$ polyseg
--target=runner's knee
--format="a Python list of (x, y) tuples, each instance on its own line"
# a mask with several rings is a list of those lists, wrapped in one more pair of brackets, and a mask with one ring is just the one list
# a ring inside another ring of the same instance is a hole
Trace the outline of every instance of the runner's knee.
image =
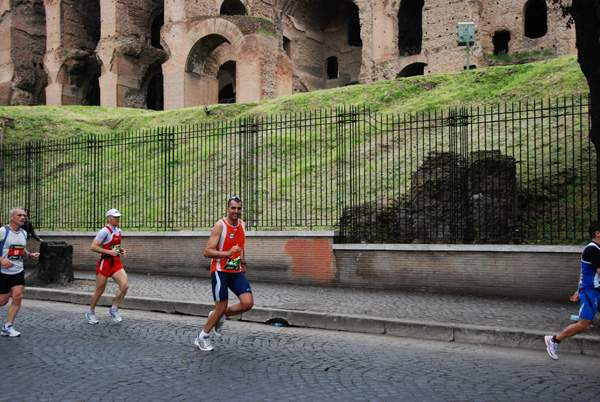
[(243, 303), (241, 300), (241, 303), (243, 311), (249, 311), (254, 305), (254, 303), (252, 299), (248, 300), (244, 300)]
[(22, 293), (13, 294), (12, 299), (12, 304), (19, 305), (21, 304), (23, 297), (23, 293), (21, 292)]
[(580, 329), (580, 332), (589, 331), (587, 330), (591, 329), (593, 321), (589, 320), (583, 320), (577, 323)]

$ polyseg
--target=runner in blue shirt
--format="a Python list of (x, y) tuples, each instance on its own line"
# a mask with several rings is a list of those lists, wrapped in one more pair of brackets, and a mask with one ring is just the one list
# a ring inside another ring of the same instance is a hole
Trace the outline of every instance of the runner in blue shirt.
[(557, 352), (559, 343), (565, 339), (590, 329), (592, 325), (596, 312), (600, 311), (600, 221), (595, 221), (590, 224), (589, 231), (592, 240), (583, 251), (581, 259), (581, 270), (578, 289), (570, 299), (575, 302), (580, 301), (579, 318), (578, 322), (570, 325), (557, 335), (547, 335), (544, 338), (548, 353), (553, 359), (558, 359)]

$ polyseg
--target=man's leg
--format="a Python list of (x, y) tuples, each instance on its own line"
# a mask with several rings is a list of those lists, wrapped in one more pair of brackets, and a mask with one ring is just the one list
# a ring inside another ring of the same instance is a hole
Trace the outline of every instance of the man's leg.
[(223, 314), (224, 314), (228, 311), (227, 307), (228, 303), (228, 299), (223, 301), (215, 301), (215, 308), (212, 313), (208, 316), (207, 320), (203, 329), (204, 333), (209, 334), (210, 332), (217, 323)]
[(254, 305), (253, 298), (253, 293), (245, 293), (238, 296), (240, 302), (228, 308), (225, 313), (226, 317), (229, 317), (241, 314), (245, 312), (250, 310)]
[(105, 289), (108, 278), (107, 278), (103, 275), (99, 273), (96, 276), (96, 289), (92, 296), (91, 295), (90, 310), (94, 311), (97, 304), (99, 300)]
[(20, 309), (25, 287), (20, 285), (11, 288), (12, 302), (9, 308), (6, 324), (11, 324), (15, 322), (14, 321)]
[(4, 305), (8, 304), (9, 300), (10, 293), (6, 293), (4, 294), (0, 294), (0, 306), (4, 306)]
[(124, 269), (121, 269), (113, 274), (112, 278), (119, 286), (113, 305), (116, 307), (118, 307), (124, 298), (129, 288), (129, 284), (128, 277)]
[(586, 320), (580, 318), (578, 322), (570, 325), (557, 335), (556, 336), (556, 340), (561, 341), (565, 339), (573, 336), (579, 333), (589, 330), (592, 326), (593, 320)]

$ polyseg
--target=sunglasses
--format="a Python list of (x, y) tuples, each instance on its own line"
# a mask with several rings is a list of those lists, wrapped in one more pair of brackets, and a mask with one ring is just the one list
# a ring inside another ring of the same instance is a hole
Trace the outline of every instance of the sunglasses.
[(229, 206), (232, 200), (233, 201), (238, 202), (242, 202), (241, 198), (238, 196), (232, 196), (228, 201), (227, 205)]

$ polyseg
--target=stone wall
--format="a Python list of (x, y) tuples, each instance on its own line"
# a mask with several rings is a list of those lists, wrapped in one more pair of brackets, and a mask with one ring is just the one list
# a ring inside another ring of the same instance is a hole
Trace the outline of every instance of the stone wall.
[[(25, 104), (95, 104), (141, 108), (170, 109), (226, 101), (256, 101), (294, 93), (409, 76), (463, 70), (466, 62), (466, 49), (456, 43), (458, 22), (474, 21), (476, 29), (470, 64), (475, 67), (485, 67), (491, 63), (483, 56), (504, 49), (510, 54), (527, 51), (547, 51), (556, 56), (576, 54), (574, 29), (566, 30), (566, 19), (543, 0), (449, 0), (286, 0), (282, 2), (255, 0), (0, 0), (0, 32), (5, 39), (0, 46), (0, 105)], [(249, 60), (256, 59), (261, 74), (247, 74)], [(189, 69), (188, 59), (194, 59), (211, 68)], [(542, 33), (531, 35), (532, 19), (543, 26)], [(259, 30), (247, 30), (248, 26), (260, 26)], [(227, 15), (228, 12), (245, 13), (244, 15)]]
[(44, 57), (46, 50), (46, 29), (44, 4), (42, 0), (3, 0), (0, 4), (0, 34), (2, 39), (0, 46), (0, 105), (37, 105), (45, 103), (45, 88), (47, 84), (47, 76), (44, 70)]
[[(387, 290), (394, 290), (512, 298), (517, 299), (566, 300), (576, 289), (579, 273), (581, 246), (460, 245), (425, 245), (421, 244), (395, 245), (336, 244), (336, 234), (332, 232), (289, 232), (249, 232), (246, 241), (246, 259), (248, 263), (248, 276), (251, 281), (298, 285), (307, 284), (324, 286)], [(129, 256), (123, 261), (126, 271), (141, 273), (192, 276), (208, 278), (210, 260), (203, 257), (203, 251), (209, 236), (209, 232), (125, 232), (122, 243)], [(44, 241), (63, 241), (73, 246), (73, 269), (94, 272), (98, 255), (89, 249), (96, 232), (39, 232)], [(29, 251), (36, 251), (40, 244), (32, 239), (27, 246)], [(34, 268), (33, 261), (26, 261), (27, 268)]]

